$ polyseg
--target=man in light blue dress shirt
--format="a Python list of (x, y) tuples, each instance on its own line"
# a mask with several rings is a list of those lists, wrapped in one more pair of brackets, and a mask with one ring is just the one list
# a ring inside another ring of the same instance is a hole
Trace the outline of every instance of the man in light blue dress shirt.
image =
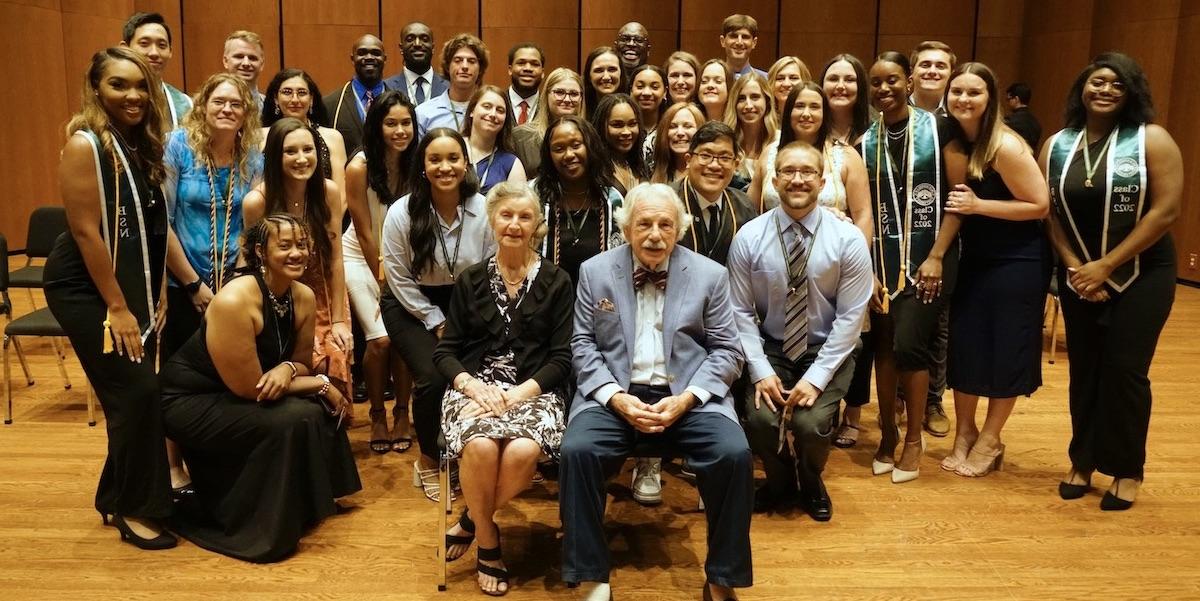
[(464, 32), (449, 39), (443, 47), (442, 66), (449, 81), (449, 86), (446, 92), (418, 106), (416, 115), (418, 140), (434, 128), (445, 127), (461, 132), (467, 106), (470, 99), (481, 84), (489, 63), (489, 52), (486, 44), (476, 36)]
[[(818, 206), (817, 199), (823, 184), (823, 154), (806, 143), (796, 141), (778, 152), (774, 184), (782, 204), (744, 225), (733, 240), (728, 261), (733, 304), (743, 351), (746, 357), (748, 380), (742, 399), (751, 449), (763, 460), (768, 483), (756, 493), (756, 510), (765, 511), (796, 503), (818, 521), (828, 521), (832, 515), (832, 503), (820, 477), (828, 456), (839, 399), (845, 395), (853, 373), (855, 348), (873, 288), (870, 254), (863, 236), (853, 224)], [(789, 300), (795, 306), (796, 321), (788, 319)]]

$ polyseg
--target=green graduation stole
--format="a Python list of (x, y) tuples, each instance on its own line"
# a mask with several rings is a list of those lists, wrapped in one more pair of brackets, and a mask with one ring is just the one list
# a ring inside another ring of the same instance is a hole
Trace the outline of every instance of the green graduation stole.
[[(921, 263), (926, 259), (936, 240), (941, 224), (943, 204), (941, 149), (935, 116), (916, 107), (910, 107), (905, 156), (900, 165), (896, 165), (887, 149), (887, 132), (881, 116), (864, 135), (862, 141), (863, 155), (871, 187), (876, 221), (876, 235), (873, 247), (874, 268), (888, 298), (894, 299), (908, 284), (914, 282)], [(896, 194), (896, 184), (902, 184), (904, 196)]]
[[(1088, 208), (1075, 206), (1066, 198), (1064, 191), (1067, 172), (1082, 144), (1086, 144), (1086, 131), (1081, 129), (1064, 129), (1051, 138), (1047, 174), (1051, 204), (1059, 221), (1063, 224), (1074, 249), (1087, 263), (1106, 255), (1126, 238), (1138, 223), (1144, 211), (1147, 174), (1145, 144), (1145, 124), (1134, 127), (1114, 127), (1106, 144), (1107, 149), (1105, 180), (1097, 183), (1106, 191), (1103, 211), (1105, 227), (1100, 233), (1099, 244), (1089, 244), (1083, 235), (1091, 232), (1079, 232), (1073, 212)], [(1106, 282), (1117, 292), (1123, 292), (1140, 274), (1140, 259), (1136, 256), (1115, 269)]]

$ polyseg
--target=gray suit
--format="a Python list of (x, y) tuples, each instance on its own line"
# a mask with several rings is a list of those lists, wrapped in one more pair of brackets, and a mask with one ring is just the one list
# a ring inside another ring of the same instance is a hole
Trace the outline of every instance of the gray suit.
[[(563, 579), (568, 582), (608, 581), (609, 557), (603, 526), (606, 481), (619, 469), (626, 456), (640, 443), (649, 443), (667, 454), (684, 456), (695, 472), (707, 515), (709, 551), (706, 567), (708, 581), (727, 586), (744, 587), (752, 583), (749, 528), (753, 499), (753, 464), (744, 432), (737, 421), (730, 387), (740, 373), (743, 361), (731, 304), (727, 272), (722, 266), (677, 244), (670, 257), (662, 329), (669, 390), (631, 384), (632, 350), (636, 338), (637, 304), (632, 282), (633, 258), (629, 244), (598, 254), (581, 266), (577, 293), (572, 351), (578, 385), (561, 450), (560, 507), (564, 526)], [(661, 434), (649, 435), (637, 431), (614, 411), (600, 404), (593, 396), (603, 386), (613, 383), (650, 404), (694, 386), (710, 393), (711, 399), (692, 408)]]

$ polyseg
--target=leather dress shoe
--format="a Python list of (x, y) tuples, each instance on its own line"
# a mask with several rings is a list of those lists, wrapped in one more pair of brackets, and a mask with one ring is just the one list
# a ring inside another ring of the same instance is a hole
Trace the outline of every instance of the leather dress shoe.
[(814, 496), (802, 495), (800, 506), (813, 520), (823, 522), (830, 521), (832, 517), (832, 503), (830, 498), (827, 493), (822, 492), (822, 494)]

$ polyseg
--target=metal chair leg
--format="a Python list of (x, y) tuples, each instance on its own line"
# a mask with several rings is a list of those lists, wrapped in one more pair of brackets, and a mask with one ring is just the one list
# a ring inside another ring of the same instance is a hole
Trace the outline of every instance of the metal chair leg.
[(1050, 353), (1049, 364), (1055, 365), (1057, 349), (1057, 322), (1060, 309), (1060, 305), (1058, 297), (1053, 297), (1053, 313), (1051, 317), (1051, 324)]
[(94, 390), (88, 382), (87, 389), (87, 401), (88, 423), (89, 427), (94, 427), (96, 425), (95, 410), (95, 404), (96, 400)]
[(69, 390), (71, 389), (72, 385), (65, 367), (58, 339), (55, 336), (50, 338), (59, 370), (64, 382), (64, 389)]
[(439, 517), (437, 523), (438, 530), (436, 534), (437, 540), (437, 552), (438, 572), (437, 576), (438, 590), (444, 592), (447, 588), (447, 547), (445, 537), (448, 528), (447, 517), (451, 510), (452, 506), (449, 472), (449, 462), (444, 453), (439, 453), (439, 496), (438, 511)]
[[(31, 386), (35, 383), (30, 370), (24, 353), (18, 338), (14, 336), (15, 337), (11, 337), (12, 344), (15, 349), (28, 385)], [(6, 336), (6, 340), (10, 337)]]
[(9, 347), (11, 339), (6, 334), (3, 340), (3, 348), (2, 352), (6, 394), (6, 415), (4, 423), (7, 425), (12, 423), (12, 388), (11, 369), (9, 357)]

